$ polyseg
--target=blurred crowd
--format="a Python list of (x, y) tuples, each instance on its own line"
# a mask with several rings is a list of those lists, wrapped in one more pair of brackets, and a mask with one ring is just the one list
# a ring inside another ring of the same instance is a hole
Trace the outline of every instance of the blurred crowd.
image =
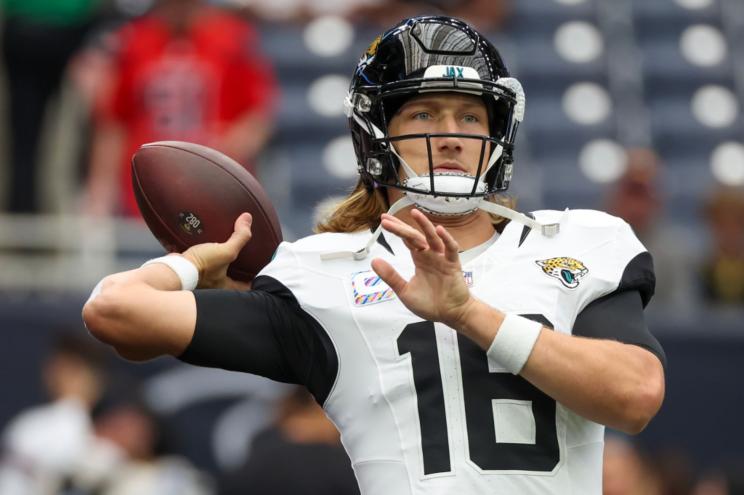
[(605, 446), (603, 470), (603, 495), (732, 495), (744, 493), (743, 465), (739, 464), (728, 465), (719, 469), (696, 472), (687, 458), (677, 451), (661, 451), (650, 455), (631, 440), (620, 435), (608, 434), (605, 440)]
[[(245, 458), (229, 466), (200, 466), (178, 449), (172, 435), (196, 435), (196, 431), (177, 431), (168, 414), (156, 410), (139, 380), (116, 369), (110, 349), (82, 333), (68, 330), (58, 333), (41, 364), (40, 377), (48, 400), (44, 403), (22, 411), (5, 426), (0, 439), (0, 495), (234, 495), (247, 493), (279, 495), (353, 495), (359, 493), (350, 463), (341, 445), (338, 432), (312, 397), (304, 388), (290, 386), (270, 402), (268, 422), (245, 440), (250, 444)], [(608, 430), (605, 448), (603, 483), (603, 495), (744, 495), (744, 460), (710, 468), (698, 469), (684, 452), (662, 447), (650, 451), (630, 437)]]
[(104, 351), (91, 340), (70, 333), (56, 341), (42, 365), (42, 379), (50, 401), (22, 412), (6, 426), (4, 433), (2, 459), (0, 463), (0, 493), (9, 495), (86, 494), (182, 493), (186, 495), (200, 495), (212, 492), (203, 475), (186, 461), (178, 457), (163, 455), (159, 452), (160, 434), (157, 420), (132, 389), (111, 386), (106, 371)]
[[(381, 27), (411, 14), (434, 10), (468, 18), (483, 28), (496, 29), (506, 13), (505, 5), (498, 1), (424, 0), (417, 2), (370, 0), (336, 2), (286, 1), (208, 2), (204, 0), (2, 0), (3, 72), (7, 81), (7, 183), (4, 210), (13, 213), (33, 213), (53, 210), (42, 191), (42, 162), (56, 159), (44, 157), (45, 124), (64, 111), (65, 124), (73, 127), (65, 136), (69, 172), (80, 176), (76, 211), (95, 216), (138, 214), (130, 185), (128, 159), (141, 143), (169, 139), (195, 142), (217, 148), (252, 170), (257, 156), (271, 136), (278, 92), (275, 70), (263, 55), (253, 22), (301, 23), (324, 14), (344, 15), (351, 21), (371, 23)], [(131, 12), (143, 13), (132, 18)]]
[[(2, 0), (2, 72), (5, 82), (0, 138), (1, 170), (0, 211), (13, 214), (66, 212), (99, 218), (139, 216), (131, 185), (129, 159), (141, 143), (162, 140), (183, 140), (204, 144), (222, 151), (255, 173), (259, 156), (273, 135), (280, 97), (278, 77), (271, 61), (263, 54), (256, 24), (287, 23), (301, 24), (327, 14), (344, 16), (351, 22), (371, 25), (379, 29), (405, 16), (423, 12), (439, 12), (462, 17), (489, 33), (500, 29), (511, 11), (507, 0), (366, 0), (342, 1), (183, 0)], [(658, 279), (655, 307), (678, 308), (681, 313), (693, 311), (700, 306), (744, 308), (744, 191), (730, 186), (702, 192), (698, 212), (710, 235), (690, 243), (690, 235), (668, 221), (666, 185), (670, 182), (673, 167), (666, 167), (652, 149), (629, 149), (624, 175), (605, 188), (606, 203), (594, 205), (628, 220), (654, 256)], [(63, 183), (73, 190), (61, 198), (49, 190)], [(64, 129), (59, 133), (49, 129), (55, 125)]]
[(603, 209), (627, 221), (654, 258), (654, 266), (657, 279), (654, 305), (682, 313), (696, 311), (702, 305), (719, 308), (744, 308), (744, 188), (720, 185), (701, 201), (700, 210), (708, 234), (703, 242), (691, 243), (677, 226), (664, 221), (665, 195), (664, 184), (668, 182), (670, 172), (652, 149), (632, 148), (626, 151), (626, 166), (624, 174), (608, 188)]
[[(261, 49), (256, 23), (303, 23), (325, 14), (341, 15), (354, 23), (367, 23), (381, 28), (403, 17), (423, 12), (440, 12), (465, 18), (486, 32), (498, 30), (510, 13), (507, 0), (282, 0), (222, 0), (0, 0), (4, 93), (0, 98), (0, 154), (0, 214), (44, 214), (64, 211), (96, 217), (137, 217), (129, 174), (129, 157), (141, 143), (160, 140), (186, 140), (217, 148), (253, 171), (273, 132), (280, 98), (278, 74)], [(238, 467), (229, 471), (205, 470), (168, 446), (166, 426), (138, 391), (137, 384), (110, 374), (111, 357), (86, 338), (66, 336), (57, 341), (41, 367), (48, 402), (22, 412), (3, 428), (0, 464), (0, 495), (235, 494), (252, 485), (252, 493), (357, 494), (356, 483), (334, 428), (308, 395), (295, 389), (275, 404), (273, 422), (252, 439), (251, 455)], [(670, 169), (651, 148), (627, 148), (625, 173), (604, 189), (604, 203), (595, 205), (626, 220), (653, 255), (658, 280), (654, 305), (683, 315), (701, 308), (744, 309), (744, 190), (722, 185), (705, 193), (698, 210), (708, 235), (694, 244), (677, 226), (665, 220)], [(626, 437), (608, 436), (605, 458), (605, 495), (730, 495), (744, 493), (744, 466), (723, 466), (719, 470), (698, 472), (680, 452), (649, 454)], [(63, 172), (75, 190), (60, 201), (45, 184)], [(50, 121), (65, 125), (64, 143), (51, 144)], [(49, 172), (48, 166), (57, 166), (62, 172)]]
[(95, 216), (138, 214), (131, 188), (128, 165), (129, 158), (141, 143), (168, 139), (198, 142), (220, 150), (249, 167), (270, 135), (276, 96), (274, 69), (262, 56), (254, 27), (240, 16), (197, 0), (159, 0), (146, 14), (128, 21), (115, 16), (104, 21), (101, 1), (64, 1), (5, 2), (4, 52), (8, 90), (10, 182), (8, 212), (33, 213), (45, 209), (39, 192), (42, 130), (45, 118), (55, 105), (58, 109), (63, 80), (73, 95), (63, 95), (79, 103), (69, 124), (77, 126), (82, 137), (70, 151), (73, 163), (82, 177), (79, 212)]
[(243, 462), (229, 469), (207, 471), (197, 467), (169, 443), (169, 427), (150, 405), (136, 380), (131, 376), (113, 372), (108, 364), (112, 357), (107, 349), (82, 333), (61, 333), (51, 347), (41, 366), (41, 378), (49, 401), (24, 411), (5, 426), (0, 445), (0, 495), (231, 495), (246, 492), (246, 487), (251, 487), (251, 493), (353, 495), (359, 491), (348, 459), (340, 444), (339, 434), (309, 393), (302, 388), (294, 388), (273, 404), (275, 418), (251, 440), (250, 454)]

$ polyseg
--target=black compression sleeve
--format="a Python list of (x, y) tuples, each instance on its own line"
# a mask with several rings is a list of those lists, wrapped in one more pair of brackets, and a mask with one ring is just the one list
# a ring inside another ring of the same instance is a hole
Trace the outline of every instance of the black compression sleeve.
[(657, 356), (666, 369), (666, 356), (659, 342), (649, 331), (643, 312), (643, 302), (641, 293), (635, 289), (626, 291), (614, 292), (592, 302), (578, 315), (573, 328), (573, 335), (614, 340), (643, 347)]
[(197, 321), (194, 335), (190, 344), (180, 359), (191, 364), (252, 373), (280, 381), (298, 383), (287, 363), (282, 348), (275, 335), (275, 329), (292, 324), (282, 325), (281, 321), (287, 313), (282, 311), (282, 299), (261, 291), (245, 291), (200, 290), (194, 292), (197, 308)]
[(320, 403), (324, 402), (334, 382), (338, 367), (337, 358), (332, 343), (315, 319), (302, 310), (289, 289), (270, 277), (256, 277), (251, 291), (202, 290), (194, 292), (197, 308), (197, 321), (192, 341), (179, 358), (187, 363), (255, 374), (279, 381), (306, 385)]

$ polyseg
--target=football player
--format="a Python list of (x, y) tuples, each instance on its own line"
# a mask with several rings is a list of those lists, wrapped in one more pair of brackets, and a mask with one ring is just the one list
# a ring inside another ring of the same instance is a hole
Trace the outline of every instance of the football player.
[(193, 364), (238, 370), (307, 386), (340, 431), (363, 494), (527, 493), (600, 494), (604, 425), (630, 433), (640, 432), (657, 412), (664, 397), (664, 352), (647, 328), (643, 311), (655, 288), (651, 257), (623, 221), (598, 211), (539, 211), (523, 216), (498, 196), (511, 182), (514, 138), (525, 111), (525, 95), (491, 43), (465, 23), (449, 17), (416, 17), (401, 22), (373, 42), (358, 64), (345, 102), (361, 176), (357, 187), (318, 228), (320, 233), (279, 247), (274, 260), (253, 280), (251, 290), (229, 290), (226, 268), (250, 237), (250, 215), (238, 217), (233, 235), (226, 243), (197, 245), (182, 253), (152, 260), (139, 269), (105, 277), (83, 309), (88, 330), (130, 359), (145, 359), (167, 353)]

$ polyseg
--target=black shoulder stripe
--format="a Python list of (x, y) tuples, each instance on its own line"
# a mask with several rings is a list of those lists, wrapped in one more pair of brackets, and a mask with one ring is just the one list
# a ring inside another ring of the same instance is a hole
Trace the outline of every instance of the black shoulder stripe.
[(649, 330), (643, 310), (642, 296), (638, 290), (634, 289), (618, 290), (597, 299), (588, 304), (579, 314), (576, 319), (572, 331), (574, 336), (614, 340), (627, 344), (637, 345), (655, 354), (666, 369), (666, 356), (663, 349), (658, 341)]
[(395, 255), (391, 247), (385, 238), (383, 232), (381, 232), (377, 239), (377, 243), (378, 243), (386, 249), (390, 254)]
[(617, 291), (637, 290), (640, 293), (644, 308), (648, 304), (655, 291), (655, 276), (652, 255), (648, 252), (642, 252), (635, 256), (626, 266), (621, 278)]
[(259, 275), (252, 280), (251, 289), (254, 290), (261, 290), (282, 298), (292, 302), (292, 304), (300, 306), (292, 291), (271, 276), (263, 275)]
[[(523, 227), (519, 242), (518, 247), (522, 247), (521, 246), (528, 236), (532, 229), (529, 226), (525, 225)], [(525, 215), (532, 219), (536, 219), (533, 213), (529, 212)]]
[[(302, 309), (291, 290), (274, 278), (266, 275), (262, 275), (255, 278), (252, 286), (254, 290), (262, 290), (283, 298), (291, 302), (297, 312), (302, 315), (302, 320), (305, 324), (304, 328), (309, 330), (310, 335), (297, 335), (289, 341), (284, 350), (288, 358), (298, 365), (304, 362), (304, 370), (297, 370), (302, 382), (312, 394), (320, 405), (324, 404), (334, 385), (338, 372), (338, 358), (336, 349), (327, 333), (313, 316)], [(290, 336), (299, 329), (291, 329), (287, 328), (282, 332)], [(308, 363), (306, 360), (309, 351), (311, 355)]]

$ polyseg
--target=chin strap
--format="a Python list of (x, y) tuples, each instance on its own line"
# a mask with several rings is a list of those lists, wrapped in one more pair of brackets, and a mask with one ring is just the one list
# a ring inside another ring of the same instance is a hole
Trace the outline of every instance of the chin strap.
[(478, 208), (486, 211), (509, 219), (522, 224), (532, 229), (539, 231), (543, 235), (547, 237), (552, 237), (556, 235), (560, 232), (560, 223), (543, 224), (532, 218), (526, 215), (501, 205), (484, 200), (478, 206)]
[[(483, 200), (478, 206), (479, 209), (504, 217), (538, 231), (543, 235), (547, 237), (552, 237), (556, 235), (560, 232), (560, 223), (543, 224), (528, 216), (498, 204)], [(364, 260), (368, 255), (372, 247), (379, 237), (382, 231), (381, 223), (375, 230), (364, 247), (356, 251), (347, 251), (325, 252), (320, 254), (321, 261), (326, 261), (340, 259), (352, 259), (356, 261)], [(387, 213), (393, 215), (408, 206), (415, 205), (414, 201), (404, 195), (390, 207)]]
[[(321, 253), (320, 256), (322, 261), (338, 259), (345, 259), (362, 260), (366, 258), (372, 247), (379, 237), (382, 231), (381, 223), (375, 230), (365, 246), (359, 250), (355, 251), (342, 251)], [(387, 212), (388, 214), (393, 215), (406, 207), (415, 204), (412, 200), (406, 196), (404, 196), (394, 203)]]
[(417, 177), (418, 175), (398, 152), (394, 144), (395, 143), (390, 143), (390, 149), (392, 152), (398, 159), (402, 168), (406, 175), (406, 177)]

